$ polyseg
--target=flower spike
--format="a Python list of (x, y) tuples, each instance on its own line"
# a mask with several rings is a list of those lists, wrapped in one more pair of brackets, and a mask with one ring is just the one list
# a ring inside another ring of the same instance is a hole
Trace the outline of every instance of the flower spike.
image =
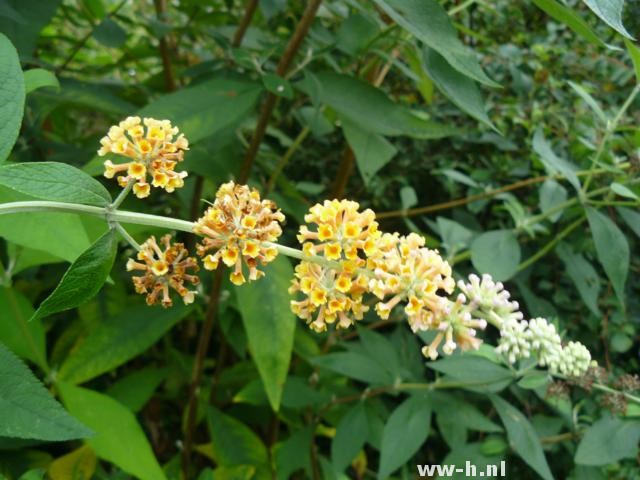
[(143, 271), (142, 275), (133, 277), (133, 282), (136, 292), (140, 294), (146, 294), (146, 301), (148, 305), (159, 303), (165, 308), (172, 306), (172, 300), (170, 296), (170, 289), (176, 291), (182, 298), (185, 305), (193, 302), (196, 291), (187, 289), (184, 283), (190, 283), (195, 286), (199, 284), (199, 278), (193, 274), (200, 270), (194, 257), (188, 257), (188, 252), (182, 243), (171, 244), (171, 235), (164, 235), (161, 240), (164, 250), (158, 245), (153, 235), (141, 245), (141, 249), (137, 255), (137, 260), (129, 259), (127, 266), (127, 271)]
[(175, 166), (183, 160), (184, 151), (188, 149), (188, 142), (182, 133), (174, 139), (178, 132), (178, 128), (172, 126), (170, 120), (159, 120), (132, 116), (111, 127), (107, 135), (101, 139), (101, 147), (98, 151), (98, 155), (103, 156), (112, 153), (130, 158), (130, 162), (115, 164), (110, 160), (104, 162), (105, 169), (104, 176), (110, 178), (116, 176), (120, 186), (125, 187), (133, 181), (133, 192), (139, 198), (149, 197), (151, 186), (163, 189), (169, 193), (184, 185), (184, 179), (187, 175), (187, 171), (175, 172)]

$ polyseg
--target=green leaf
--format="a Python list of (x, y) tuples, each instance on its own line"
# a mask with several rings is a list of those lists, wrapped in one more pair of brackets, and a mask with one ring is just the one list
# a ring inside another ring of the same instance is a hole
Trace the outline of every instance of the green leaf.
[(632, 40), (634, 39), (625, 28), (622, 22), (622, 16), (624, 8), (624, 0), (583, 0), (584, 2), (595, 14), (612, 28), (625, 37)]
[(106, 393), (110, 396), (118, 401), (133, 412), (137, 412), (142, 409), (167, 375), (167, 369), (150, 367), (146, 367), (129, 374), (120, 379), (109, 387)]
[(232, 417), (225, 414), (211, 406), (207, 411), (207, 420), (212, 441), (215, 461), (219, 466), (253, 465), (262, 470), (268, 469), (268, 456), (266, 448), (258, 436), (244, 424)]
[(194, 143), (216, 132), (237, 124), (251, 113), (262, 89), (258, 84), (244, 80), (215, 78), (161, 97), (146, 106), (137, 113), (141, 116), (149, 116), (159, 118), (167, 118), (183, 132), (190, 142)]
[(487, 115), (483, 98), (478, 87), (475, 82), (468, 77), (456, 70), (438, 53), (434, 50), (429, 48), (425, 48), (424, 53), (424, 65), (426, 70), (434, 83), (443, 94), (457, 106), (472, 117), (493, 129), (498, 131)]
[(581, 86), (571, 81), (568, 81), (570, 86), (585, 102), (589, 107), (596, 115), (603, 125), (607, 126), (608, 119), (606, 115), (600, 106), (590, 93)]
[(2, 422), (0, 422), (0, 436), (47, 441), (64, 441), (89, 437), (93, 433), (68, 414), (24, 364), (0, 342), (0, 412), (2, 412)]
[(426, 365), (432, 369), (447, 375), (452, 379), (461, 383), (461, 388), (472, 390), (490, 392), (496, 392), (502, 390), (514, 380), (514, 376), (512, 372), (499, 365), (496, 364), (485, 358), (474, 355), (457, 355), (442, 359), (436, 362), (430, 362)]
[(293, 270), (288, 260), (281, 256), (265, 268), (266, 281), (251, 282), (236, 289), (238, 304), (248, 338), (249, 349), (259, 372), (272, 408), (276, 411), (279, 409), (282, 392), (290, 363), (296, 324), (296, 319), (289, 308), (290, 298), (287, 290), (293, 275)]
[(365, 405), (363, 402), (360, 402), (342, 416), (336, 428), (336, 433), (331, 445), (331, 458), (336, 471), (343, 472), (352, 462), (364, 445), (369, 434), (369, 430)]
[(25, 93), (28, 94), (37, 89), (48, 87), (53, 87), (59, 90), (60, 85), (54, 73), (41, 68), (36, 68), (25, 71), (24, 72)]
[(32, 320), (76, 307), (93, 297), (103, 286), (114, 262), (117, 244), (115, 230), (109, 230), (90, 247), (77, 258), (65, 273), (57, 287), (41, 304), (33, 316)]
[(516, 235), (510, 230), (496, 230), (485, 232), (475, 238), (471, 245), (471, 259), (474, 267), (481, 273), (485, 273), (489, 274), (497, 281), (506, 281), (512, 277), (517, 273), (519, 264), (521, 259), (521, 250)]
[(294, 93), (292, 88), (289, 82), (280, 76), (275, 74), (265, 74), (262, 78), (263, 84), (267, 90), (271, 92), (277, 96), (289, 99), (293, 98)]
[(349, 145), (353, 150), (358, 168), (366, 185), (374, 177), (376, 173), (390, 161), (397, 152), (396, 148), (386, 140), (383, 136), (362, 130), (352, 123), (347, 120), (343, 120), (343, 131)]
[(484, 73), (474, 53), (470, 50), (460, 41), (448, 15), (444, 8), (435, 0), (374, 0), (377, 5), (397, 23), (414, 35), (420, 40), (443, 56), (452, 67), (468, 77), (490, 86), (499, 86)]
[(111, 201), (111, 197), (108, 191), (96, 180), (84, 172), (70, 165), (56, 162), (33, 162), (7, 165), (0, 167), (0, 184), (14, 190), (34, 197), (48, 200), (99, 206), (107, 206)]
[(456, 128), (440, 124), (418, 117), (402, 105), (395, 103), (380, 90), (361, 80), (352, 77), (331, 72), (324, 72), (316, 75), (307, 74), (302, 82), (297, 83), (297, 87), (309, 95), (314, 104), (320, 103), (327, 104), (338, 113), (341, 119), (349, 121), (362, 130), (381, 135), (390, 136), (404, 135), (424, 139), (433, 139), (446, 137), (460, 133)]
[(506, 429), (511, 448), (531, 467), (545, 480), (553, 480), (553, 476), (550, 470), (539, 439), (532, 425), (522, 413), (500, 397), (493, 395), (490, 398)]
[(636, 76), (636, 83), (640, 85), (640, 48), (636, 46), (633, 42), (625, 38), (624, 41), (628, 52), (633, 64)]
[(140, 305), (134, 308), (128, 309), (96, 327), (74, 347), (73, 353), (66, 358), (58, 373), (59, 378), (70, 383), (81, 383), (116, 368), (145, 351), (152, 345), (180, 320), (186, 316), (190, 310), (181, 306), (175, 306), (170, 309), (151, 308), (146, 305)]
[(19, 292), (13, 288), (0, 287), (0, 311), (4, 313), (0, 324), (0, 341), (19, 357), (31, 360), (42, 368), (46, 368), (47, 364), (46, 359), (45, 333), (40, 321), (28, 322), (34, 311), (30, 302)]
[(640, 213), (625, 207), (618, 207), (617, 210), (622, 218), (631, 230), (640, 238)]
[(421, 447), (429, 435), (431, 419), (431, 404), (429, 395), (422, 394), (420, 395), (412, 395), (396, 408), (390, 416), (384, 428), (380, 453), (380, 465), (378, 473), (378, 479), (386, 479), (393, 472), (408, 461)]
[(638, 444), (640, 440), (640, 421), (634, 420), (623, 420), (616, 416), (606, 415), (590, 426), (586, 431), (575, 453), (575, 463), (594, 466), (612, 464), (624, 458), (635, 458), (638, 452)]
[(16, 141), (20, 128), (24, 111), (25, 95), (24, 79), (17, 52), (11, 42), (4, 34), (0, 33), (0, 83), (1, 87), (0, 92), (0, 162), (4, 161), (8, 156)]
[(37, 40), (42, 29), (49, 21), (54, 14), (62, 0), (47, 0), (45, 3), (40, 0), (5, 0), (1, 3), (8, 5), (16, 13), (21, 17), (22, 21), (18, 22), (8, 17), (0, 17), (0, 31), (7, 35), (19, 52), (21, 57), (30, 58), (35, 49)]
[(619, 183), (613, 182), (610, 186), (612, 192), (616, 193), (617, 195), (635, 200), (640, 198), (632, 190), (625, 186)]
[[(23, 214), (12, 214), (0, 215), (0, 236), (14, 244), (40, 251), (58, 258), (72, 262), (91, 245), (80, 216), (75, 214), (48, 212), (31, 212)], [(0, 186), (0, 203), (16, 201), (30, 200), (34, 198), (23, 195)]]
[[(567, 190), (559, 183), (552, 179), (547, 179), (542, 185), (539, 192), (540, 197), (539, 206), (542, 213), (544, 213), (560, 205), (566, 201), (568, 197)], [(562, 215), (564, 211), (560, 210), (548, 216), (550, 221), (555, 223)]]
[(371, 18), (360, 13), (352, 13), (346, 20), (341, 23), (336, 36), (336, 47), (346, 54), (355, 56), (364, 49), (374, 40), (380, 29), (377, 23)]
[(126, 43), (127, 37), (127, 33), (117, 22), (110, 18), (106, 18), (93, 30), (93, 37), (104, 46), (111, 48), (121, 48)]
[(94, 450), (97, 456), (117, 466), (124, 471), (143, 480), (161, 480), (167, 478), (157, 461), (145, 434), (134, 415), (125, 407), (115, 400), (108, 396), (88, 389), (77, 387), (60, 381), (58, 385), (63, 401), (71, 413), (85, 423), (96, 432), (96, 436), (90, 439), (88, 443)]
[(548, 372), (542, 371), (535, 370), (527, 372), (518, 382), (518, 386), (522, 388), (527, 389), (534, 390), (543, 386), (547, 384), (550, 380), (550, 376)]
[(628, 275), (630, 259), (630, 251), (628, 242), (624, 234), (614, 222), (607, 216), (599, 212), (592, 207), (586, 207), (587, 216), (595, 246), (598, 259), (612, 283), (614, 289), (618, 298), (624, 304), (624, 292), (626, 280)]
[(576, 12), (560, 3), (555, 0), (534, 0), (532, 2), (554, 19), (568, 26), (569, 28), (589, 42), (597, 46), (605, 46), (606, 44), (595, 34), (591, 28)]
[(567, 244), (563, 243), (557, 247), (556, 252), (564, 264), (567, 273), (576, 287), (583, 301), (594, 315), (599, 316), (598, 300), (600, 292), (600, 279), (598, 274), (590, 262), (585, 259), (583, 255), (573, 252)]
[(576, 167), (566, 160), (559, 158), (554, 152), (550, 143), (545, 139), (541, 128), (538, 128), (534, 135), (532, 145), (534, 150), (539, 156), (545, 168), (550, 175), (555, 175), (559, 174), (563, 176), (573, 185), (576, 190), (580, 191), (580, 182), (576, 174)]
[(489, 419), (476, 407), (470, 403), (450, 394), (438, 391), (432, 392), (433, 402), (433, 408), (437, 415), (449, 418), (454, 421), (462, 425), (467, 429), (484, 432), (492, 432), (497, 433), (503, 431), (502, 427)]
[(308, 427), (295, 430), (288, 439), (275, 445), (273, 451), (273, 458), (275, 459), (276, 473), (276, 480), (286, 480), (293, 478), (292, 473), (302, 469), (308, 473), (311, 471), (311, 453), (313, 434), (313, 425)]
[(378, 365), (372, 363), (370, 357), (354, 352), (338, 352), (311, 358), (311, 363), (319, 367), (331, 370), (340, 374), (366, 383), (375, 384), (385, 384), (390, 380), (388, 373), (380, 369)]

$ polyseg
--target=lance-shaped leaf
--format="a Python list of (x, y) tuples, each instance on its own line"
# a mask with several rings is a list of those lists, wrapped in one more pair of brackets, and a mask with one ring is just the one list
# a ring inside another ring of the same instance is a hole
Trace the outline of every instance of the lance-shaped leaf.
[(111, 196), (103, 185), (86, 173), (70, 165), (56, 162), (34, 162), (8, 165), (0, 167), (0, 184), (14, 190), (34, 197), (48, 200), (99, 206), (107, 206), (111, 201)]
[(612, 28), (625, 37), (633, 40), (632, 36), (625, 28), (622, 22), (622, 17), (624, 6), (624, 0), (583, 0), (586, 5), (599, 17)]
[(110, 271), (114, 261), (117, 246), (115, 230), (109, 230), (75, 260), (65, 273), (56, 289), (43, 301), (31, 319), (40, 318), (55, 313), (73, 308), (92, 298), (100, 289), (104, 283)]
[(17, 52), (11, 42), (4, 34), (0, 33), (0, 151), (0, 162), (5, 161), (17, 138), (21, 124), (24, 110), (25, 92), (24, 79)]
[(0, 409), (2, 421), (0, 421), (0, 436), (48, 441), (65, 441), (74, 439), (91, 437), (92, 432), (77, 420), (69, 415), (36, 378), (25, 364), (0, 343)]

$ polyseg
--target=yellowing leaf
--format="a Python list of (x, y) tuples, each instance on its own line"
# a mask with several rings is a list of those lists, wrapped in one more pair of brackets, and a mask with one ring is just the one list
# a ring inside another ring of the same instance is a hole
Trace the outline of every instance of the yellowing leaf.
[(50, 480), (90, 480), (95, 472), (97, 462), (96, 455), (92, 448), (88, 445), (85, 445), (53, 461), (49, 467), (48, 472)]

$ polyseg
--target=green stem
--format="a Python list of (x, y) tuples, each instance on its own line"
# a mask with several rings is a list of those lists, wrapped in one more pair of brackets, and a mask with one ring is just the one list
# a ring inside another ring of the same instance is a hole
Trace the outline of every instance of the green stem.
[(128, 195), (136, 181), (135, 179), (130, 179), (125, 187), (111, 204), (110, 207), (112, 210), (116, 210), (121, 204)]
[[(629, 400), (635, 403), (640, 405), (640, 397), (639, 397), (628, 392), (620, 391), (603, 384), (599, 383), (594, 383), (590, 386), (594, 389), (608, 393), (615, 394), (621, 394)], [(564, 380), (570, 380), (570, 378), (566, 376), (559, 373), (553, 373), (552, 375), (557, 378)]]
[(140, 251), (142, 248), (137, 242), (126, 230), (121, 224), (116, 222), (115, 224), (115, 228), (126, 241), (138, 251)]

